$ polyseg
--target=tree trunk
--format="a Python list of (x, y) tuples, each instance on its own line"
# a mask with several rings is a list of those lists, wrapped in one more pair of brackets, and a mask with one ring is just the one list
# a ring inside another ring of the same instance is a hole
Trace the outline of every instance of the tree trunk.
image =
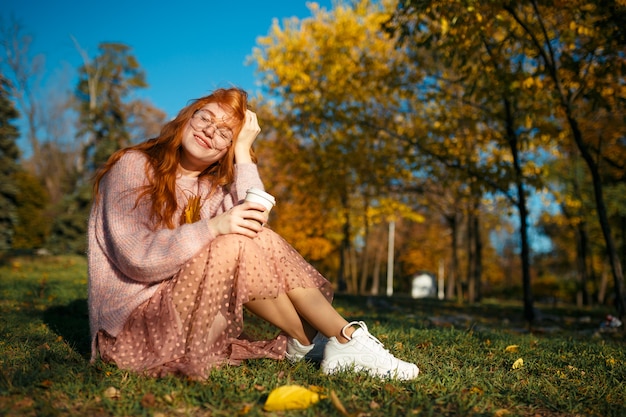
[(589, 252), (588, 249), (588, 239), (586, 231), (586, 226), (585, 222), (580, 222), (577, 227), (576, 230), (577, 267), (579, 276), (579, 284), (580, 286), (579, 291), (581, 295), (581, 305), (589, 305), (589, 295), (587, 290), (588, 282), (588, 268), (587, 270)]
[(361, 276), (359, 284), (359, 294), (365, 294), (367, 290), (367, 286), (369, 270), (368, 265), (369, 267), (369, 258), (368, 254), (369, 250), (368, 237), (367, 234), (364, 240), (365, 242), (363, 249), (362, 255), (361, 270)]
[(350, 238), (351, 232), (350, 218), (347, 209), (347, 198), (342, 193), (342, 205), (346, 213), (342, 229), (343, 234), (340, 251), (340, 262), (338, 274), (338, 291), (346, 291), (347, 285), (346, 279), (350, 279), (347, 276), (347, 270), (349, 267), (349, 250), (351, 246)]
[(530, 268), (530, 250), (528, 240), (528, 229), (527, 220), (528, 216), (526, 202), (525, 192), (523, 184), (520, 181), (517, 185), (518, 191), (518, 197), (519, 201), (518, 206), (520, 221), (521, 249), (522, 272), (523, 286), (524, 316), (530, 326), (535, 319), (531, 281)]
[(480, 230), (480, 220), (479, 216), (475, 216), (474, 221), (475, 225), (474, 226), (475, 234), (474, 232), (475, 244), (475, 264), (474, 271), (475, 275), (476, 295), (476, 301), (482, 301), (482, 242)]
[(587, 165), (591, 174), (597, 213), (602, 232), (605, 240), (607, 255), (612, 272), (614, 281), (615, 299), (615, 304), (618, 318), (623, 319), (626, 312), (626, 290), (624, 286), (624, 280), (623, 273), (615, 242), (612, 236), (611, 229), (604, 200), (602, 181), (598, 166), (582, 137), (582, 133), (579, 127), (576, 119), (572, 116), (570, 107), (568, 105), (566, 109), (568, 121), (575, 141), (581, 154)]
[(511, 101), (504, 95), (503, 102), (505, 113), (506, 134), (512, 157), (517, 195), (516, 205), (519, 213), (520, 227), (520, 236), (523, 290), (524, 317), (530, 327), (535, 318), (530, 270), (530, 249), (528, 239), (528, 213), (525, 189), (523, 180), (524, 178), (519, 156), (519, 143), (518, 136), (515, 129), (515, 117)]
[(475, 242), (474, 218), (475, 214), (472, 208), (468, 209), (467, 224), (467, 269), (468, 289), (467, 287), (468, 301), (470, 304), (475, 302), (476, 298), (475, 289), (476, 291), (475, 274), (475, 248), (474, 244)]
[(608, 282), (608, 274), (607, 261), (605, 261), (604, 263), (603, 261), (603, 266), (601, 274), (601, 281), (599, 287), (598, 295), (597, 299), (599, 304), (604, 304), (606, 300), (606, 293)]
[(351, 262), (350, 268), (351, 290), (351, 294), (358, 294), (359, 290), (358, 277), (358, 257), (356, 251), (356, 247), (352, 246), (349, 251), (350, 255), (350, 264)]
[[(451, 232), (451, 259), (446, 290), (446, 299), (450, 300), (454, 298), (456, 285), (456, 278), (458, 271), (458, 253), (457, 236), (458, 232), (457, 221), (457, 217), (456, 213), (447, 218), (450, 226)], [(458, 295), (462, 297), (462, 292)]]
[(384, 254), (384, 247), (381, 245), (376, 245), (376, 254), (375, 261), (373, 269), (373, 274), (371, 292), (372, 295), (378, 295), (380, 288), (380, 275), (381, 265)]

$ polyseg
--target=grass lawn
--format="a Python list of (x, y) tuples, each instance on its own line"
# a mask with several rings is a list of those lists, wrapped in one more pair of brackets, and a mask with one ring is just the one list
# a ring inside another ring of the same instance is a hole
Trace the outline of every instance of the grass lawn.
[[(372, 331), (396, 356), (417, 363), (421, 370), (419, 379), (407, 383), (375, 379), (362, 374), (346, 373), (325, 377), (314, 364), (302, 363), (294, 366), (285, 361), (262, 360), (250, 361), (239, 367), (225, 367), (215, 371), (207, 382), (195, 382), (180, 378), (151, 379), (129, 373), (100, 362), (89, 364), (89, 335), (86, 298), (86, 261), (80, 257), (57, 257), (35, 258), (22, 257), (6, 260), (0, 267), (0, 416), (408, 416), (626, 416), (626, 338), (623, 332), (597, 332), (599, 325), (607, 311), (543, 307), (542, 321), (530, 332), (523, 327), (520, 304), (487, 302), (472, 307), (431, 300), (412, 300), (406, 297), (374, 298), (338, 295), (335, 304), (347, 319), (366, 321)], [(304, 410), (264, 412), (263, 403), (272, 389), (289, 384), (320, 387), (325, 395), (334, 394), (345, 410), (327, 398)], [(275, 330), (252, 319), (257, 331), (269, 334)], [(519, 358), (524, 364), (513, 369)]]

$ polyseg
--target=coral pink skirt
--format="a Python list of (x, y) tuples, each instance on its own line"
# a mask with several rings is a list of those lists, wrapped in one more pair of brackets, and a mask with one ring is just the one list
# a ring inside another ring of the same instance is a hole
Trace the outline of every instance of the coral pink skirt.
[[(286, 334), (280, 333), (265, 340), (257, 340), (244, 334), (244, 304), (252, 300), (269, 299), (296, 288), (318, 288), (330, 302), (333, 295), (330, 283), (281, 237), (265, 227), (254, 240), (234, 234), (220, 236), (189, 260), (175, 276), (161, 283), (156, 293), (130, 315), (120, 333), (114, 337), (101, 330), (97, 338), (99, 353), (104, 361), (115, 363), (118, 367), (155, 376), (180, 374), (199, 379), (207, 379), (211, 369), (222, 364), (239, 364), (242, 360), (258, 358), (283, 358), (286, 347)], [(247, 329), (246, 334), (252, 334), (254, 329)]]

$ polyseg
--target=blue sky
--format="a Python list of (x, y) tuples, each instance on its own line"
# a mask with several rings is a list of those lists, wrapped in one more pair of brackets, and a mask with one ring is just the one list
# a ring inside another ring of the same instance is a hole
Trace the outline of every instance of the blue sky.
[[(257, 43), (257, 37), (267, 35), (275, 18), (281, 24), (285, 18), (297, 17), (301, 19), (311, 16), (307, 1), (295, 0), (263, 1), (194, 1), (182, 0), (166, 2), (153, 1), (111, 0), (105, 2), (58, 0), (53, 1), (9, 0), (0, 8), (0, 17), (6, 22), (14, 16), (21, 24), (25, 33), (34, 36), (30, 52), (45, 55), (46, 80), (50, 83), (60, 82), (61, 75), (70, 71), (73, 80), (83, 61), (71, 37), (92, 57), (98, 54), (97, 45), (102, 42), (120, 42), (129, 45), (146, 74), (149, 87), (141, 92), (140, 96), (149, 100), (172, 117), (190, 99), (198, 97), (218, 87), (236, 85), (254, 94), (258, 89), (255, 83), (254, 68), (244, 63)], [(317, 0), (320, 7), (332, 8), (332, 0)], [(75, 82), (69, 87), (75, 88)]]

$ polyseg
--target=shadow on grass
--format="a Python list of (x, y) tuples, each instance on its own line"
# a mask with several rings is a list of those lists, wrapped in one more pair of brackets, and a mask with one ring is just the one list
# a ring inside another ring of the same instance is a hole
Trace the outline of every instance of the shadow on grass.
[(77, 299), (64, 306), (56, 306), (48, 308), (43, 315), (43, 319), (49, 328), (65, 339), (69, 345), (73, 347), (81, 356), (88, 358), (90, 355), (90, 335), (87, 299)]

